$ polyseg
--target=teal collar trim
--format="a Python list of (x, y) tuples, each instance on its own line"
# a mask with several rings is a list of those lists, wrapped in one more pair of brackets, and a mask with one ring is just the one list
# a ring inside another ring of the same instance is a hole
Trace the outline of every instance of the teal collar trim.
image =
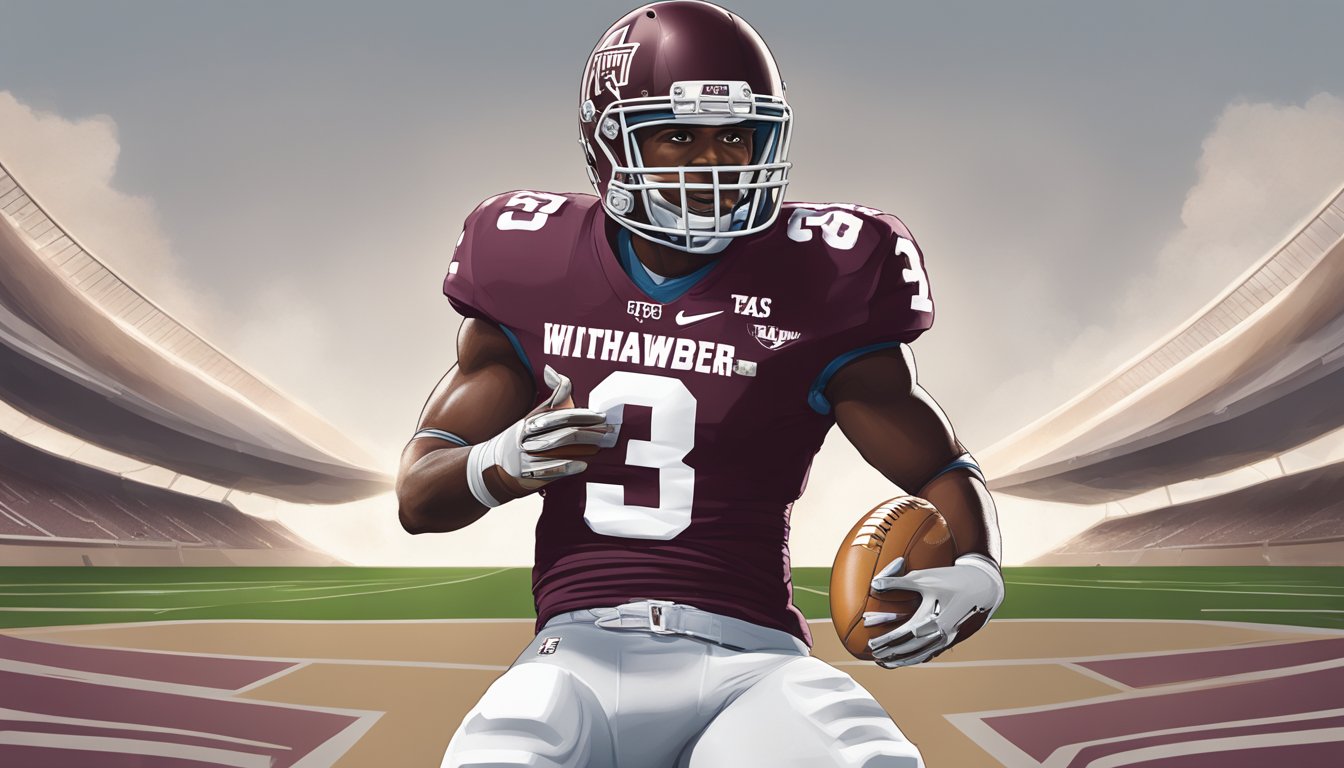
[(623, 228), (618, 231), (618, 259), (623, 269), (635, 284), (637, 288), (655, 302), (664, 304), (674, 301), (683, 295), (702, 279), (711, 272), (718, 262), (712, 261), (692, 273), (680, 277), (668, 278), (661, 284), (655, 283), (640, 263), (633, 247), (631, 233)]

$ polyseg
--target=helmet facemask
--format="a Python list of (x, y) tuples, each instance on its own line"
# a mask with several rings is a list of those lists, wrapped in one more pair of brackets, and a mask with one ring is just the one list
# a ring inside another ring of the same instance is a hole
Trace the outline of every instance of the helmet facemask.
[[(616, 99), (599, 116), (585, 110), (597, 124), (592, 134), (612, 170), (610, 180), (592, 179), (600, 194), (605, 180), (604, 208), (613, 219), (641, 237), (687, 252), (705, 254), (719, 253), (735, 238), (759, 233), (771, 226), (779, 214), (790, 167), (787, 159), (792, 113), (782, 97), (753, 95), (745, 81), (685, 81), (674, 83), (669, 96)], [(722, 126), (744, 124), (754, 129), (751, 161), (744, 165), (646, 166), (635, 133), (667, 126)], [(689, 198), (692, 193), (711, 193), (715, 210), (710, 216), (692, 211)], [(720, 209), (723, 196), (737, 191), (737, 201), (728, 212)], [(689, 177), (707, 180), (690, 182)], [(644, 221), (636, 215), (642, 209)]]

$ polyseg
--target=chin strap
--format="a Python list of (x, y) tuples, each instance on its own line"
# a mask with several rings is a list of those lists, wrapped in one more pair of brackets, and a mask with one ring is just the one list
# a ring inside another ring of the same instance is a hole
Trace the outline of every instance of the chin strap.
[(688, 223), (692, 236), (684, 248), (676, 241), (685, 240), (684, 236), (661, 234), (673, 247), (701, 254), (717, 254), (726, 248), (733, 238), (713, 236), (715, 231), (733, 231), (740, 228), (745, 224), (748, 212), (748, 206), (739, 206), (733, 211), (718, 217), (706, 216), (686, 211), (684, 224), (682, 208), (668, 201), (659, 189), (648, 190), (647, 197), (651, 204), (647, 206), (650, 222), (658, 227), (684, 229)]

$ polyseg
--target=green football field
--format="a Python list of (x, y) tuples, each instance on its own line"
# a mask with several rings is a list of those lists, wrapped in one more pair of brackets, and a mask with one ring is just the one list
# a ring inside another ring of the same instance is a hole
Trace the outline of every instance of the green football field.
[[(366, 619), (533, 618), (529, 568), (198, 568), (0, 567), (0, 627), (202, 619)], [(1026, 568), (1007, 568), (1008, 597), (997, 615), (1004, 618), (1124, 618), (1220, 620), (1344, 628), (1344, 567)], [(828, 568), (796, 568), (794, 602), (810, 619), (827, 617)]]

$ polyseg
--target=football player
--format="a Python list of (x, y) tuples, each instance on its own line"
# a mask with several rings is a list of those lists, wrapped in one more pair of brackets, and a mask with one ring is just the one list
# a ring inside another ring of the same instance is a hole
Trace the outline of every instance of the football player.
[(534, 492), (543, 495), (533, 575), (537, 636), (461, 722), (445, 754), (443, 766), (919, 766), (922, 758), (872, 696), (844, 673), (810, 656), (810, 627), (791, 601), (788, 517), (826, 432), (836, 423), (865, 459), (901, 488), (932, 502), (947, 519), (961, 552), (953, 566), (901, 574), (898, 566), (878, 575), (871, 586), (921, 591), (922, 606), (908, 622), (873, 613), (866, 624), (892, 623), (871, 645), (879, 665), (894, 667), (925, 661), (977, 631), (1003, 598), (994, 507), (978, 469), (935, 402), (919, 385), (909, 345), (932, 324), (933, 306), (923, 256), (909, 230), (894, 216), (855, 204), (784, 203), (792, 116), (775, 62), (761, 38), (743, 20), (709, 3), (678, 0), (639, 7), (612, 25), (589, 56), (576, 105), (583, 151), (597, 196), (519, 190), (487, 199), (468, 218), (448, 268), (443, 291), (465, 320), (458, 337), (458, 363), (437, 386), (404, 453), (397, 487), (402, 525), (411, 533), (453, 531), (502, 504)]

